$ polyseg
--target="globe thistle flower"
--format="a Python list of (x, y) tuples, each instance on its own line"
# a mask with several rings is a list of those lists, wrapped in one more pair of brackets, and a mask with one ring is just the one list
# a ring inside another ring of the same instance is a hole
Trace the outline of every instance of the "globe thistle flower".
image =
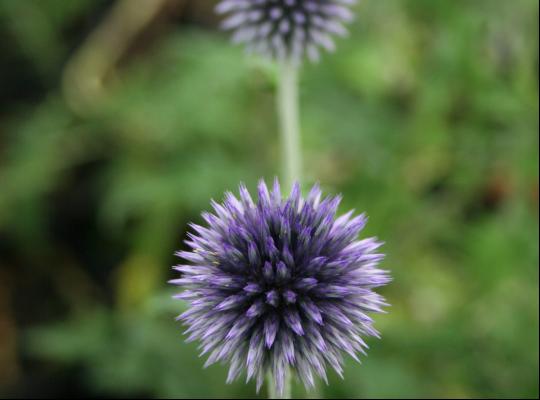
[(352, 211), (338, 218), (334, 217), (341, 196), (321, 198), (321, 191), (316, 184), (305, 199), (301, 198), (299, 185), (295, 184), (288, 198), (282, 199), (277, 178), (272, 191), (261, 181), (258, 186), (258, 202), (253, 201), (244, 185), (240, 185), (240, 198), (228, 192), (222, 205), (212, 201), (215, 213), (202, 213), (208, 227), (191, 224), (194, 231), (186, 242), (193, 250), (177, 252), (178, 256), (189, 262), (175, 267), (183, 276), (170, 282), (187, 289), (176, 297), (190, 303), (189, 309), (177, 318), (188, 326), (189, 341), (199, 340), (202, 354), (210, 353), (205, 366), (218, 362), (230, 362), (228, 384), (246, 370), (248, 380), (256, 378), (258, 392), (268, 371), (273, 375), (277, 392), (283, 392), (286, 371), (292, 369), (306, 386), (314, 386), (314, 373), (326, 381), (326, 367), (331, 366), (341, 377), (344, 352), (357, 360), (357, 353), (363, 353), (367, 346), (362, 336), (379, 336), (368, 313), (380, 313), (385, 300), (372, 290), (389, 282), (388, 274), (377, 267), (383, 255), (376, 252), (381, 244), (374, 238), (356, 240), (366, 221), (365, 215), (352, 217)]
[(313, 61), (319, 60), (319, 48), (323, 48), (329, 51), (333, 51), (335, 47), (332, 36), (345, 36), (347, 32), (344, 23), (349, 22), (354, 18), (350, 8), (357, 0), (223, 0), (216, 7), (217, 13), (230, 15), (222, 22), (222, 28), (233, 31), (233, 43), (246, 43), (248, 51), (258, 53), (271, 58), (283, 60), (288, 58), (298, 63), (305, 55)]

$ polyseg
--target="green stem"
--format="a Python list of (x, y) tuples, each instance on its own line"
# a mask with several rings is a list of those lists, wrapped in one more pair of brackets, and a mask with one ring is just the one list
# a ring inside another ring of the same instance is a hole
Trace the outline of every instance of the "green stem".
[(300, 145), (300, 131), (298, 97), (298, 66), (291, 61), (283, 61), (280, 66), (277, 102), (281, 134), (282, 152), (284, 159), (284, 183), (285, 187), (290, 188), (293, 183), (301, 181), (301, 173), (302, 159)]
[[(284, 184), (287, 189), (291, 188), (292, 184), (296, 182), (300, 183), (301, 179), (301, 171), (302, 159), (300, 145), (300, 133), (298, 87), (298, 66), (291, 61), (285, 60), (280, 65), (277, 99), (277, 106), (280, 128), (283, 165)], [(270, 371), (267, 376), (268, 398), (273, 399), (291, 399), (291, 374), (288, 368), (285, 372), (283, 393), (278, 393), (276, 389), (275, 381)]]
[(269, 399), (291, 399), (291, 374), (288, 367), (285, 373), (283, 393), (278, 393), (276, 389), (275, 381), (271, 372), (268, 372), (267, 376), (268, 396)]

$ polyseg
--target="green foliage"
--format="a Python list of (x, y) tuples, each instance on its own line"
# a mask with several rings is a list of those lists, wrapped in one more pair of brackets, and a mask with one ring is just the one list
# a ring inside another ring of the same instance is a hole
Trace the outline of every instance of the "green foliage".
[[(332, 375), (330, 386), (318, 388), (326, 397), (538, 397), (538, 3), (531, 0), (453, 0), (361, 1), (350, 39), (340, 41), (337, 53), (303, 69), (301, 93), (307, 184), (319, 180), (326, 191), (345, 195), (342, 211), (352, 208), (369, 213), (368, 233), (385, 240), (386, 266), (395, 281), (382, 291), (392, 305), (388, 314), (376, 318), (383, 340), (370, 342), (371, 350), (361, 365), (347, 363), (344, 382)], [(7, 235), (18, 259), (40, 284), (53, 285), (64, 311), (23, 330), (22, 355), (32, 360), (48, 360), (57, 366), (82, 368), (81, 384), (90, 395), (144, 395), (156, 397), (248, 397), (254, 393), (253, 385), (225, 385), (226, 369), (217, 365), (204, 370), (194, 344), (184, 344), (180, 325), (173, 320), (183, 306), (171, 300), (166, 280), (189, 221), (201, 222), (199, 213), (243, 180), (252, 189), (260, 176), (270, 179), (279, 172), (279, 146), (273, 105), (274, 69), (246, 57), (219, 32), (181, 25), (165, 29), (148, 46), (129, 55), (106, 81), (105, 94), (82, 111), (67, 102), (59, 75), (75, 43), (64, 32), (94, 9), (91, 1), (0, 1), (1, 33), (13, 41), (18, 62), (29, 66), (43, 91), (38, 101), (16, 97), (1, 114), (0, 163), (0, 234)], [(69, 245), (51, 233), (51, 226), (63, 215), (78, 246)], [(91, 218), (81, 225), (70, 219), (71, 213), (89, 209)], [(297, 385), (295, 395), (305, 396)]]
[(202, 370), (195, 346), (184, 344), (182, 336), (175, 323), (169, 316), (179, 311), (178, 305), (171, 300), (172, 293), (168, 292), (166, 294), (147, 301), (138, 313), (113, 315), (109, 310), (101, 308), (93, 309), (88, 315), (82, 315), (49, 327), (34, 330), (28, 337), (29, 351), (40, 357), (53, 359), (66, 364), (81, 364), (86, 366), (88, 390), (125, 396), (135, 393), (150, 395), (162, 398), (191, 398), (200, 396), (204, 387), (204, 396), (215, 397), (248, 396), (253, 388), (247, 387), (240, 382), (233, 386), (225, 385), (226, 374), (224, 369)]

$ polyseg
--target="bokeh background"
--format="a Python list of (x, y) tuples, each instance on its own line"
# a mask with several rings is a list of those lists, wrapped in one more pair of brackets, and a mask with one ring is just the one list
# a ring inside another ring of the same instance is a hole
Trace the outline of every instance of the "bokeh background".
[[(214, 1), (206, 0), (0, 0), (0, 396), (186, 397), (248, 397), (256, 394), (252, 384), (225, 385), (226, 367), (214, 366), (204, 370), (195, 345), (184, 344), (181, 326), (173, 320), (185, 306), (170, 299), (174, 289), (166, 283), (190, 221), (201, 222), (200, 212), (243, 180), (252, 190), (260, 176), (271, 180), (281, 169), (274, 104), (275, 68), (231, 45), (213, 13)], [(539, 393), (538, 252), (538, 2), (534, 0), (366, 0), (359, 3), (350, 38), (339, 41), (339, 52), (303, 69), (301, 92), (306, 185), (319, 180), (327, 193), (344, 193), (343, 211), (353, 208), (371, 215), (367, 232), (386, 241), (384, 267), (390, 270), (395, 281), (381, 291), (392, 305), (388, 314), (375, 317), (383, 340), (369, 340), (371, 350), (361, 365), (348, 360), (344, 382), (332, 374), (330, 387), (321, 386), (310, 397), (537, 397)], [(294, 395), (306, 397), (302, 387), (295, 385)]]

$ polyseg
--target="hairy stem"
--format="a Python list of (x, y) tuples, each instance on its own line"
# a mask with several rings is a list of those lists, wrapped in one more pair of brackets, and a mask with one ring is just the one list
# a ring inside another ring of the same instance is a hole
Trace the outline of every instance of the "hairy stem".
[(277, 104), (280, 125), (283, 161), (283, 171), (285, 187), (290, 188), (293, 182), (301, 181), (302, 158), (300, 146), (300, 128), (299, 117), (298, 94), (298, 66), (291, 61), (284, 60), (280, 65), (279, 83), (278, 87)]
[(275, 381), (271, 372), (268, 372), (267, 376), (268, 396), (269, 399), (291, 399), (291, 374), (289, 369), (287, 368), (285, 374), (283, 392), (281, 393), (277, 392)]

